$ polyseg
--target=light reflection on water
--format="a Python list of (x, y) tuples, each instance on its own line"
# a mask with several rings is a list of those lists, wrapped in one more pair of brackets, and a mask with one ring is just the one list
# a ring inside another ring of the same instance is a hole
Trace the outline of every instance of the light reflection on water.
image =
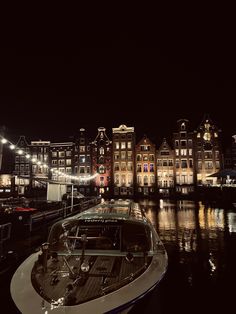
[[(189, 307), (191, 307), (191, 312), (204, 313), (208, 313), (212, 310), (216, 313), (228, 312), (233, 310), (229, 297), (232, 292), (230, 288), (230, 284), (235, 285), (236, 275), (236, 215), (235, 208), (229, 209), (219, 208), (202, 204), (204, 203), (185, 200), (178, 201), (162, 200), (157, 202), (146, 200), (142, 200), (139, 205), (145, 210), (148, 217), (157, 230), (159, 235), (165, 246), (169, 257), (169, 264), (168, 271), (162, 282), (158, 288), (153, 291), (152, 296), (143, 301), (145, 305), (144, 309), (151, 313), (157, 313), (154, 304), (154, 299), (160, 298), (159, 303), (159, 313), (185, 313), (189, 313)], [(136, 306), (131, 313), (139, 313)], [(169, 302), (170, 296), (173, 302)], [(141, 304), (138, 309), (141, 310)]]

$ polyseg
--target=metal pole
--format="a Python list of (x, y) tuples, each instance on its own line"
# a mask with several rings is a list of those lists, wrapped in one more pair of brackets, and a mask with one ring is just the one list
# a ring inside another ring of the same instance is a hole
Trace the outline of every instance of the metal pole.
[(72, 182), (72, 186), (71, 197), (71, 213), (73, 210), (73, 197), (74, 193), (73, 195), (74, 184)]

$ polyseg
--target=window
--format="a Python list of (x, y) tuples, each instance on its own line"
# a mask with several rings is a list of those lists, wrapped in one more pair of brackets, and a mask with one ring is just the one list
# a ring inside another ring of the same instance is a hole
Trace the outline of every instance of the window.
[(67, 174), (71, 174), (72, 172), (71, 167), (66, 167), (66, 172)]
[(205, 168), (208, 169), (213, 169), (213, 165), (212, 161), (205, 161)]
[(215, 151), (215, 159), (219, 159), (219, 151)]
[(204, 158), (207, 159), (212, 159), (212, 152), (210, 151), (205, 151), (204, 154)]
[(85, 163), (85, 155), (80, 155), (79, 158), (79, 163)]
[(119, 159), (119, 153), (115, 153), (114, 155), (114, 159), (117, 160)]
[(150, 165), (150, 172), (154, 172), (154, 164), (152, 162)]
[(141, 151), (150, 151), (150, 145), (141, 145)]
[(154, 156), (155, 155), (151, 154), (149, 156), (149, 161), (154, 161)]
[(102, 146), (99, 151), (100, 153), (100, 155), (104, 155), (104, 148)]
[(141, 166), (141, 164), (138, 164), (137, 167), (137, 172), (141, 172), (142, 171)]
[(128, 184), (131, 185), (132, 183), (132, 175), (129, 174), (128, 177)]
[(192, 156), (192, 149), (189, 149), (189, 156)]
[(152, 175), (150, 177), (150, 182), (151, 184), (155, 184), (155, 177), (156, 176)]
[(191, 159), (189, 159), (189, 168), (193, 168), (193, 160)]
[(84, 174), (85, 172), (85, 167), (84, 166), (80, 166), (79, 168), (79, 172), (80, 174)]
[(71, 156), (71, 151), (66, 151), (66, 156), (69, 157)]
[(148, 185), (148, 176), (144, 176), (144, 185)]
[(192, 139), (188, 139), (188, 144), (191, 148), (192, 144)]
[(141, 155), (139, 153), (137, 156), (137, 161), (141, 161)]
[(181, 182), (182, 184), (186, 184), (187, 182), (187, 175), (183, 174), (181, 176)]
[(80, 152), (85, 152), (85, 146), (80, 146), (79, 148)]
[(202, 161), (198, 161), (198, 169), (201, 170), (202, 168)]
[(105, 172), (105, 168), (102, 164), (99, 168), (99, 172), (100, 174), (104, 174)]
[(216, 169), (219, 169), (220, 167), (220, 162), (218, 161), (216, 161), (215, 164)]
[(187, 156), (187, 149), (181, 149), (181, 156)]
[(121, 154), (121, 158), (122, 160), (126, 159), (126, 152), (122, 151)]
[(37, 166), (36, 165), (32, 165), (32, 173), (35, 174), (36, 174), (37, 170)]
[(162, 161), (163, 160), (159, 159), (157, 161), (157, 166), (162, 166)]
[(16, 156), (15, 158), (15, 162), (19, 162), (19, 156)]
[(185, 122), (182, 122), (181, 125), (181, 130), (185, 130), (186, 124), (185, 126)]
[(128, 151), (127, 155), (128, 153), (128, 160), (132, 160), (132, 151)]
[(178, 173), (176, 176), (176, 183), (179, 184), (180, 184), (180, 175)]
[(186, 140), (181, 140), (181, 147), (186, 147)]
[(121, 149), (126, 149), (126, 143), (125, 142), (121, 142)]
[(104, 186), (104, 177), (100, 177), (100, 185), (103, 186)]
[(143, 155), (143, 161), (148, 161), (148, 155)]
[(170, 154), (169, 151), (161, 151), (161, 155), (164, 156), (168, 156)]
[(19, 172), (19, 164), (15, 165), (15, 171), (18, 172)]
[(90, 166), (87, 166), (87, 173), (90, 174)]
[(181, 162), (181, 168), (183, 169), (187, 168), (187, 160), (186, 159), (182, 159)]
[(168, 165), (171, 166), (173, 166), (173, 160), (171, 159), (168, 160)]
[(168, 164), (167, 165), (167, 160), (163, 160), (163, 166), (167, 166)]
[(25, 172), (29, 173), (30, 168), (29, 170), (29, 164), (26, 164), (25, 167)]
[(115, 163), (114, 169), (115, 171), (119, 171), (119, 163)]
[(176, 168), (179, 168), (179, 160), (176, 160)]
[(115, 175), (115, 184), (119, 184), (119, 175)]
[(179, 147), (179, 140), (175, 140), (175, 146), (178, 147)]
[(177, 149), (175, 150), (176, 156), (179, 156), (179, 149)]
[(148, 164), (143, 164), (143, 172), (148, 172)]
[(132, 171), (132, 162), (128, 162), (127, 170), (130, 171)]
[(124, 185), (126, 184), (126, 177), (127, 176), (123, 175), (121, 177), (121, 184)]
[(60, 151), (59, 154), (59, 158), (64, 157), (65, 157), (65, 152), (64, 151)]
[(142, 183), (142, 176), (137, 176), (137, 182), (140, 186)]
[(59, 161), (59, 165), (65, 165), (65, 160), (64, 159), (60, 159)]
[(52, 165), (57, 165), (58, 163), (58, 161), (56, 160), (52, 160)]
[(132, 142), (128, 141), (130, 142), (127, 142), (127, 147), (128, 149), (132, 149)]
[(122, 162), (121, 165), (121, 171), (126, 171), (126, 163)]
[(66, 165), (69, 165), (67, 166), (71, 165), (71, 159), (66, 159)]
[(52, 157), (57, 157), (57, 152), (55, 151), (52, 152)]
[(189, 174), (188, 182), (189, 181), (188, 183), (190, 184), (193, 184), (193, 174)]

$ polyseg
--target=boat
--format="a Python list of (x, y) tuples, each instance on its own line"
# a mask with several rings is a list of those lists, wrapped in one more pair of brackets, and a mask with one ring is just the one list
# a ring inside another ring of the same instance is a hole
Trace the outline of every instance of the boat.
[(52, 313), (127, 313), (135, 303), (152, 290), (162, 279), (167, 269), (168, 259), (166, 251), (156, 231), (137, 203), (129, 200), (110, 200), (102, 203), (72, 217), (59, 221), (52, 226), (46, 243), (42, 244), (39, 252), (35, 252), (24, 261), (16, 271), (11, 280), (11, 296), (19, 310), (25, 314)]

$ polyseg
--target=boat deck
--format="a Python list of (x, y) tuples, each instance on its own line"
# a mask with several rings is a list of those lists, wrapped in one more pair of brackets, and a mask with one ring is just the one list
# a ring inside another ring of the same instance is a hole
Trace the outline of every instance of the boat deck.
[(47, 263), (47, 271), (45, 272), (42, 267), (42, 264), (36, 262), (32, 272), (32, 283), (38, 293), (50, 303), (62, 301), (64, 305), (76, 305), (101, 296), (117, 289), (125, 285), (144, 272), (147, 266), (151, 261), (152, 257), (145, 257), (141, 255), (137, 257), (133, 257), (133, 261), (128, 261), (125, 256), (110, 256), (104, 255), (100, 256), (88, 255), (84, 256), (84, 262), (89, 264), (89, 270), (86, 274), (79, 271), (81, 262), (79, 256), (72, 255), (68, 257), (60, 256), (59, 255), (56, 261), (50, 258)]

